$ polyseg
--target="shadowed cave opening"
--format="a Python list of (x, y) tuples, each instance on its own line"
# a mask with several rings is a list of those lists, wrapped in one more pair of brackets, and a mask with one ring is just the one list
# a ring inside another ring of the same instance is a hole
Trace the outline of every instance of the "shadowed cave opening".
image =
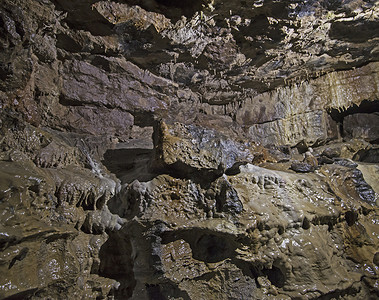
[(143, 182), (149, 181), (153, 179), (157, 174), (154, 174), (149, 166), (153, 153), (152, 149), (135, 148), (131, 149), (109, 149), (105, 152), (104, 156), (104, 160), (102, 162), (107, 168), (108, 170), (116, 175), (116, 177), (120, 179), (122, 183), (130, 183), (135, 180)]
[(176, 240), (182, 239), (189, 243), (192, 250), (192, 254), (193, 258), (201, 261), (213, 263), (221, 261), (235, 256), (235, 249), (237, 248), (237, 244), (234, 240), (233, 236), (226, 234), (219, 234), (208, 230), (194, 229), (189, 230), (182, 230), (170, 232), (165, 232), (162, 236), (162, 244), (167, 244)]
[[(275, 261), (271, 268), (263, 268), (258, 266), (254, 266), (250, 267), (250, 270), (254, 278), (257, 278), (263, 276), (268, 278), (273, 285), (279, 288), (285, 287), (284, 286), (286, 281), (286, 277), (281, 269), (280, 264), (280, 262), (276, 261)], [(257, 283), (258, 285), (259, 287), (259, 283)]]
[(337, 109), (331, 109), (329, 113), (333, 120), (339, 123), (343, 122), (343, 120), (346, 116), (358, 113), (370, 113), (379, 112), (379, 100), (371, 101), (365, 100), (363, 101), (362, 101), (360, 105), (353, 104), (353, 105), (348, 108), (344, 110), (340, 111)]
[(153, 300), (179, 299), (187, 300), (191, 299), (188, 294), (184, 291), (180, 290), (173, 282), (172, 285), (169, 281), (169, 283), (153, 284), (146, 284), (146, 289), (150, 299)]
[(353, 158), (353, 160), (369, 163), (378, 163), (379, 161), (379, 148), (373, 148), (367, 150), (363, 149), (358, 151)]
[(228, 244), (226, 240), (222, 238), (212, 234), (206, 234), (201, 236), (196, 243), (195, 247), (192, 249), (193, 253), (193, 258), (212, 263), (218, 262), (229, 257), (232, 253), (234, 249), (230, 249)]
[(272, 266), (272, 268), (270, 269), (265, 269), (262, 271), (264, 275), (268, 276), (267, 277), (273, 285), (280, 288), (284, 286), (285, 282), (285, 278), (282, 272), (279, 267)]
[[(78, 1), (56, 0), (52, 0), (57, 10), (68, 13), (65, 18), (65, 22), (71, 27), (89, 31), (94, 35), (105, 36), (112, 34), (112, 25), (101, 15), (94, 9), (90, 9), (90, 5), (96, 1)], [(68, 47), (72, 47), (72, 45), (66, 44)]]
[(378, 27), (376, 22), (370, 21), (352, 20), (354, 21), (346, 21), (334, 22), (331, 24), (331, 28), (329, 34), (332, 39), (336, 39), (343, 40), (350, 42), (360, 43), (364, 42), (369, 39), (377, 37)]
[[(133, 137), (115, 144), (112, 148), (107, 149), (103, 155), (102, 164), (121, 181), (122, 184), (126, 183), (128, 184), (135, 180), (144, 182), (149, 181), (155, 177), (156, 175), (151, 165), (151, 162), (154, 156), (154, 148), (152, 136), (153, 128), (144, 124), (132, 133)], [(149, 117), (145, 116), (145, 121)]]
[[(375, 131), (375, 128), (379, 125), (372, 121), (368, 118), (372, 118), (373, 114), (379, 113), (379, 100), (372, 101), (364, 100), (358, 105), (354, 104), (344, 110), (332, 109), (329, 112), (329, 114), (334, 121), (338, 124), (341, 137), (345, 138), (347, 137), (351, 137), (349, 132), (350, 128), (346, 128), (349, 126), (350, 127), (358, 125), (364, 125), (367, 130), (371, 130)], [(351, 125), (345, 122), (347, 121), (352, 122), (347, 118), (350, 116), (356, 116), (358, 124), (351, 123)], [(379, 143), (379, 139), (374, 139), (369, 142), (375, 144)]]
[(133, 269), (132, 246), (130, 240), (126, 237), (116, 231), (115, 233), (109, 233), (109, 238), (102, 246), (99, 253), (100, 262), (97, 265), (95, 262), (90, 273), (98, 274), (101, 276), (117, 280), (120, 284), (119, 288), (116, 290), (115, 299), (127, 299), (131, 297), (136, 284)]
[(348, 225), (348, 226), (352, 226), (358, 219), (358, 213), (354, 211), (347, 211), (345, 214), (345, 218), (346, 222)]

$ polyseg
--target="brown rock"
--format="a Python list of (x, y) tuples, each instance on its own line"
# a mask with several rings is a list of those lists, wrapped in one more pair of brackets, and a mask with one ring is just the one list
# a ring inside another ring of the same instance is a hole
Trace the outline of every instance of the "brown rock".
[(214, 175), (218, 176), (235, 165), (252, 161), (254, 156), (251, 152), (252, 148), (242, 142), (235, 141), (213, 131), (205, 128), (177, 123), (170, 125), (162, 121), (157, 124), (155, 131), (154, 145), (156, 153), (156, 162), (157, 166), (171, 167), (177, 171), (189, 174), (197, 171), (214, 173)]
[[(272, 299), (375, 298), (378, 293), (377, 255), (378, 171), (376, 150), (377, 134), (376, 117), (378, 94), (378, 4), (374, 1), (253, 1), (248, 5), (242, 1), (121, 1), (13, 0), (0, 3), (0, 298), (14, 299)], [(315, 171), (300, 174), (287, 170), (293, 159), (300, 160), (294, 168)], [(319, 167), (314, 157), (320, 157), (333, 162)], [(311, 145), (314, 149), (313, 155), (301, 156)], [(153, 144), (151, 136), (156, 120), (165, 120), (155, 127)]]

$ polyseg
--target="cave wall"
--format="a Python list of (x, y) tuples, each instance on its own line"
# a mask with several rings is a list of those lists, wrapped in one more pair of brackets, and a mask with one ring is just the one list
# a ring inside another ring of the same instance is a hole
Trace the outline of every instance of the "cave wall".
[(0, 298), (5, 299), (197, 299), (370, 299), (378, 296), (378, 196), (379, 162), (378, 135), (379, 66), (378, 28), (379, 7), (376, 1), (351, 0), (335, 1), (241, 1), (198, 0), (194, 1), (138, 0), (111, 1), (5, 0), (0, 3), (0, 274)]

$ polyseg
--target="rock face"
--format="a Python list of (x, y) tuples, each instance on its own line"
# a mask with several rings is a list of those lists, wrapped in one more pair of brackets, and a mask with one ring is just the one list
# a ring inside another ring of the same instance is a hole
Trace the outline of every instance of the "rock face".
[(350, 0), (338, 1), (237, 1), (201, 0), (190, 1), (140, 0), (107, 1), (87, 0), (4, 0), (0, 5), (0, 299), (376, 299), (379, 295), (379, 193), (378, 113), (379, 109), (379, 6), (377, 1)]

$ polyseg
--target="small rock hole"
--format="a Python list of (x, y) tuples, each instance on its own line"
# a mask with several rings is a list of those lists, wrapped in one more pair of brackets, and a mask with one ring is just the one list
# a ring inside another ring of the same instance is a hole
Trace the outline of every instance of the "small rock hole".
[(356, 222), (358, 218), (358, 214), (357, 213), (352, 211), (349, 211), (345, 213), (345, 219), (348, 225), (348, 226), (352, 226)]
[(308, 230), (310, 227), (310, 222), (308, 218), (306, 217), (304, 217), (302, 224), (302, 228), (306, 230)]

